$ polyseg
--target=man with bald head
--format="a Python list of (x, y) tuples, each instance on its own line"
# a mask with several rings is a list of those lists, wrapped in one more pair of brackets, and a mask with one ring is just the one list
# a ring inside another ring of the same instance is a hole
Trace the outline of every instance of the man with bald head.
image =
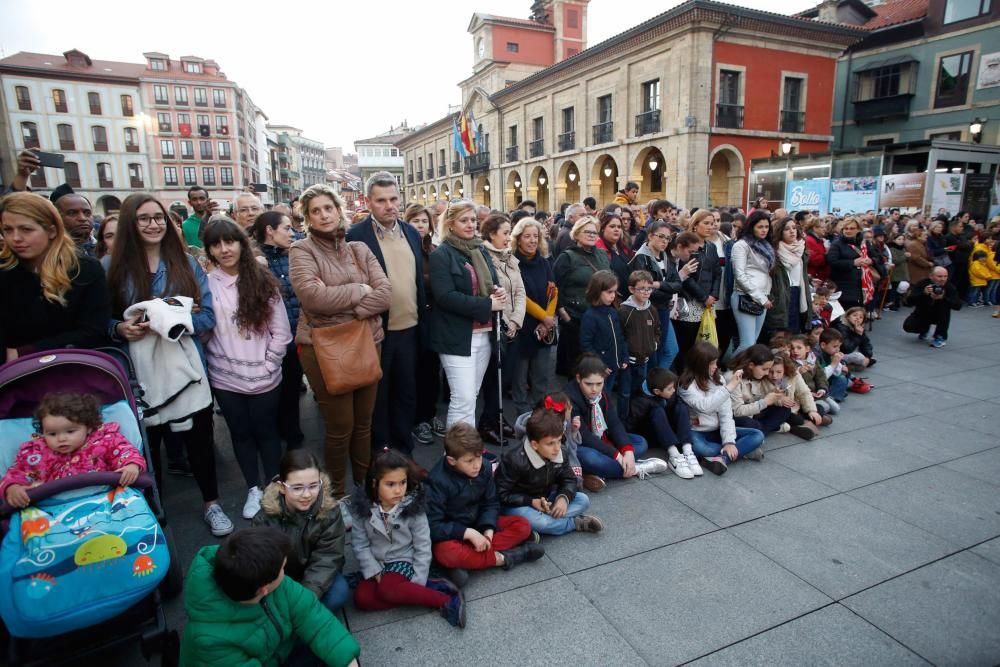
[(251, 193), (244, 192), (236, 196), (233, 201), (234, 220), (241, 227), (252, 237), (251, 228), (257, 218), (264, 210), (263, 206), (257, 196)]
[(562, 227), (555, 242), (551, 247), (551, 253), (553, 260), (567, 248), (571, 246), (575, 243), (570, 236), (570, 232), (578, 219), (587, 213), (585, 206), (581, 203), (573, 203), (566, 209), (565, 218)]
[(904, 331), (918, 334), (918, 340), (927, 341), (931, 325), (935, 326), (934, 336), (929, 346), (936, 348), (945, 347), (952, 310), (961, 310), (962, 302), (956, 287), (948, 282), (948, 273), (946, 267), (935, 267), (928, 278), (911, 286), (906, 299), (915, 309), (906, 319), (903, 324)]

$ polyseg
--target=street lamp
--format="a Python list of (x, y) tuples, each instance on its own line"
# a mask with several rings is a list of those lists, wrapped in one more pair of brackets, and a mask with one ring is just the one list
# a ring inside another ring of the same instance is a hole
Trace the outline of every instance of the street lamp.
[(651, 172), (655, 172), (658, 166), (658, 161), (654, 158), (649, 161), (648, 165), (649, 167)]
[(464, 187), (460, 187), (458, 191), (460, 196), (463, 196), (464, 194)]
[(576, 172), (570, 172), (568, 175), (569, 181), (574, 182), (575, 181), (577, 176)]
[(540, 185), (544, 186), (547, 180), (545, 176), (539, 176), (538, 181)]
[(608, 165), (606, 165), (603, 170), (605, 177), (611, 177), (613, 171), (611, 167)]
[(983, 126), (987, 121), (987, 119), (982, 119), (977, 117), (970, 124), (969, 129), (973, 143), (981, 143)]
[(485, 184), (484, 185), (484, 191), (488, 192), (490, 189), (490, 185), (491, 184), (487, 183)]
[(519, 189), (520, 188), (522, 184), (520, 180), (518, 179), (517, 178), (514, 182), (514, 185), (516, 189)]
[(788, 139), (784, 139), (781, 143), (781, 147), (782, 155), (788, 156), (792, 152), (793, 148), (792, 141)]

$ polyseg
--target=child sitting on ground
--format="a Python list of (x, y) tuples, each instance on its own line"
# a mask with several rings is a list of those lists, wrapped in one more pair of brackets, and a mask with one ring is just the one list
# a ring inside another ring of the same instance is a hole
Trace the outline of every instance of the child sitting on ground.
[(565, 392), (570, 398), (574, 411), (581, 416), (580, 432), (582, 440), (578, 453), (583, 468), (585, 488), (603, 488), (606, 479), (619, 479), (637, 476), (642, 479), (651, 474), (666, 472), (667, 462), (657, 458), (639, 459), (647, 451), (648, 445), (644, 438), (634, 434), (627, 433), (605, 388), (607, 369), (604, 363), (597, 355), (584, 353), (578, 360), (575, 378), (566, 385)]
[(618, 311), (628, 349), (630, 354), (628, 361), (629, 368), (623, 372), (619, 392), (620, 397), (619, 410), (622, 414), (626, 414), (631, 396), (641, 394), (641, 388), (647, 376), (647, 362), (656, 353), (661, 335), (660, 319), (656, 308), (651, 304), (650, 297), (653, 287), (653, 279), (649, 271), (632, 271), (629, 277), (629, 298), (623, 302)]
[(515, 516), (498, 516), (500, 507), (492, 471), (489, 465), (483, 465), (483, 442), (475, 427), (460, 421), (449, 429), (444, 439), (445, 455), (430, 471), (428, 479), (428, 518), (434, 558), (439, 564), (450, 570), (450, 579), (461, 588), (468, 579), (468, 571), (498, 567), (509, 570), (519, 563), (535, 561), (544, 556), (544, 549), (533, 541), (524, 542), (532, 537), (532, 529), (526, 518)]
[(790, 337), (790, 356), (798, 367), (798, 373), (813, 397), (818, 412), (822, 415), (837, 415), (840, 410), (839, 404), (828, 395), (829, 387), (825, 372), (819, 365), (815, 354), (810, 348), (808, 336), (803, 335), (798, 335)]
[(464, 597), (452, 583), (443, 579), (428, 579), (432, 553), (430, 533), (422, 488), (416, 481), (411, 462), (403, 454), (386, 448), (371, 463), (363, 484), (355, 487), (349, 506), (353, 516), (352, 544), (363, 578), (354, 591), (354, 603), (360, 610), (383, 610), (405, 605), (421, 606), (440, 610), (441, 615), (453, 626), (465, 627), (466, 617)]
[(788, 421), (778, 429), (783, 432), (789, 432), (794, 424), (802, 423), (812, 430), (819, 426), (832, 424), (832, 417), (820, 415), (811, 393), (798, 372), (798, 367), (788, 354), (776, 354), (770, 375), (770, 381), (777, 388), (785, 393), (786, 397), (791, 399), (795, 402), (790, 407), (792, 413)]
[[(782, 424), (789, 423), (791, 433), (809, 441), (816, 432), (805, 426), (800, 418), (793, 418), (791, 408), (796, 403), (770, 381), (770, 375), (774, 362), (774, 355), (765, 345), (757, 344), (742, 351), (729, 362), (730, 372), (727, 387), (730, 391), (734, 419), (737, 425), (758, 430), (765, 434), (782, 430)], [(757, 449), (752, 456), (746, 456), (751, 460), (761, 460), (764, 452)], [(737, 380), (736, 371), (743, 371)]]
[[(563, 416), (565, 425), (563, 442), (569, 463), (577, 479), (578, 488), (584, 488), (584, 476), (578, 454), (578, 449), (582, 439), (580, 432), (581, 420), (579, 416), (574, 416), (572, 403), (564, 392), (554, 392), (545, 396), (534, 408), (544, 408), (556, 411)], [(518, 416), (514, 427), (516, 439), (521, 440), (526, 436), (526, 424), (532, 413), (528, 412)], [(586, 489), (590, 491), (600, 491), (604, 486), (594, 489)]]
[(11, 506), (19, 508), (27, 507), (30, 501), (26, 490), (44, 483), (90, 472), (120, 471), (119, 485), (130, 486), (146, 468), (145, 458), (119, 431), (119, 423), (102, 423), (100, 404), (94, 395), (75, 393), (51, 393), (43, 397), (34, 414), (36, 433), (34, 438), (20, 446), (13, 464), (7, 470), (0, 482), (0, 498), (4, 498)]
[(812, 298), (813, 308), (817, 316), (822, 320), (824, 328), (831, 326), (833, 308), (830, 302), (830, 298), (835, 289), (831, 287), (832, 283), (825, 283), (818, 286), (815, 290)]
[(867, 393), (872, 387), (858, 378), (852, 377), (847, 366), (843, 361), (844, 354), (840, 351), (843, 337), (839, 330), (830, 327), (821, 334), (818, 348), (815, 350), (818, 363), (826, 375), (829, 387), (829, 396), (837, 402), (842, 402), (846, 397), (848, 390), (857, 393)]
[[(730, 464), (760, 448), (765, 436), (758, 430), (736, 426), (733, 418), (731, 398), (728, 385), (723, 384), (719, 371), (719, 353), (716, 347), (706, 342), (698, 342), (687, 352), (684, 371), (679, 382), (681, 399), (690, 407), (693, 449), (704, 465), (716, 475), (723, 475)], [(742, 371), (736, 371), (731, 382), (734, 388), (742, 376)]]
[(542, 534), (561, 535), (574, 531), (599, 532), (604, 529), (600, 518), (583, 514), (591, 503), (584, 492), (578, 492), (576, 478), (567, 460), (565, 450), (561, 444), (565, 426), (563, 415), (558, 411), (542, 407), (534, 410), (526, 424), (526, 434), (521, 445), (509, 448), (504, 454), (495, 474), (497, 491), (504, 515), (522, 517), (528, 520), (532, 529)]
[(586, 296), (589, 306), (581, 319), (579, 339), (581, 352), (597, 354), (606, 365), (604, 385), (608, 392), (613, 390), (622, 373), (627, 369), (629, 352), (618, 313), (613, 306), (618, 291), (618, 279), (611, 270), (602, 270), (594, 273), (587, 287)]
[(260, 510), (252, 520), (252, 526), (274, 527), (288, 535), (292, 545), (285, 568), (285, 573), (317, 596), (326, 608), (335, 611), (343, 607), (350, 596), (350, 589), (342, 573), (345, 560), (345, 529), (341, 507), (332, 492), (332, 484), (317, 459), (308, 449), (302, 448), (286, 452), (281, 459), (278, 478), (265, 488)]
[(841, 350), (844, 354), (843, 362), (851, 366), (857, 366), (867, 368), (875, 364), (874, 352), (872, 344), (865, 330), (865, 309), (859, 306), (848, 309), (833, 325), (843, 336)]
[(775, 333), (770, 337), (768, 345), (771, 350), (774, 354), (789, 353), (789, 334), (783, 331), (780, 331)]
[(314, 655), (328, 665), (356, 667), (360, 650), (356, 641), (332, 613), (321, 604), (315, 595), (284, 574), (287, 556), (292, 552), (288, 536), (273, 528), (260, 527), (242, 530), (230, 535), (220, 546), (204, 546), (196, 555), (188, 571), (184, 592), (184, 604), (188, 619), (181, 643), (181, 665), (272, 665), (285, 664), (297, 640), (305, 643)]
[(641, 392), (632, 398), (630, 407), (629, 424), (631, 429), (653, 444), (668, 451), (668, 467), (681, 478), (688, 479), (704, 474), (693, 451), (691, 440), (691, 417), (687, 406), (676, 394), (677, 376), (666, 368), (654, 368), (649, 371)]

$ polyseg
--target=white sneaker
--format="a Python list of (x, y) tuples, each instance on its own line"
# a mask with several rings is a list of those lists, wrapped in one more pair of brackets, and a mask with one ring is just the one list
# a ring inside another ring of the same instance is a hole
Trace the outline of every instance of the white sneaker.
[(260, 511), (263, 492), (259, 487), (255, 486), (249, 489), (245, 504), (242, 510), (243, 519), (250, 520)]
[(638, 479), (644, 479), (652, 474), (658, 474), (668, 470), (668, 466), (666, 462), (658, 458), (641, 459), (636, 462), (636, 468)]
[(689, 470), (696, 476), (702, 476), (704, 472), (699, 463), (696, 456), (691, 452), (684, 452), (682, 455), (686, 462)]
[(229, 534), (233, 532), (233, 525), (231, 521), (218, 504), (212, 504), (204, 515), (205, 522), (209, 525), (212, 535), (216, 537), (221, 537)]
[(780, 424), (778, 431), (781, 433), (789, 433), (791, 428), (788, 422)]
[(695, 475), (689, 466), (686, 457), (682, 455), (678, 455), (674, 456), (670, 456), (669, 463), (669, 469), (683, 479), (692, 479)]

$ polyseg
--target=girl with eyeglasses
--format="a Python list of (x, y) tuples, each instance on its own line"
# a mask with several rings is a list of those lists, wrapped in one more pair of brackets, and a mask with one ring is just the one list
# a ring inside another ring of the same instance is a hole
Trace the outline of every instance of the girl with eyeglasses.
[[(109, 330), (114, 340), (126, 345), (138, 342), (151, 333), (149, 324), (140, 317), (124, 319), (124, 311), (133, 304), (161, 297), (185, 296), (194, 299), (191, 315), (193, 334), (189, 334), (199, 354), (201, 381), (207, 384), (204, 351), (201, 338), (215, 327), (215, 316), (207, 276), (196, 259), (185, 253), (185, 246), (173, 229), (166, 208), (149, 193), (136, 193), (125, 199), (119, 213), (119, 223), (112, 253), (101, 260), (107, 274), (112, 304), (112, 318)], [(201, 492), (205, 511), (204, 518), (214, 536), (223, 536), (232, 532), (234, 526), (218, 504), (212, 403), (189, 416), (191, 429), (175, 433), (184, 441), (190, 467)], [(147, 426), (147, 434), (158, 486), (163, 491), (159, 451), (161, 442), (171, 427), (166, 424)]]
[(349, 586), (342, 574), (345, 562), (346, 535), (341, 506), (335, 498), (330, 480), (318, 460), (309, 450), (301, 448), (287, 452), (281, 459), (279, 475), (265, 488), (260, 510), (253, 518), (253, 526), (275, 528), (287, 534), (292, 546), (285, 565), (285, 574), (313, 592), (328, 609), (335, 612), (346, 603), (350, 596)]

